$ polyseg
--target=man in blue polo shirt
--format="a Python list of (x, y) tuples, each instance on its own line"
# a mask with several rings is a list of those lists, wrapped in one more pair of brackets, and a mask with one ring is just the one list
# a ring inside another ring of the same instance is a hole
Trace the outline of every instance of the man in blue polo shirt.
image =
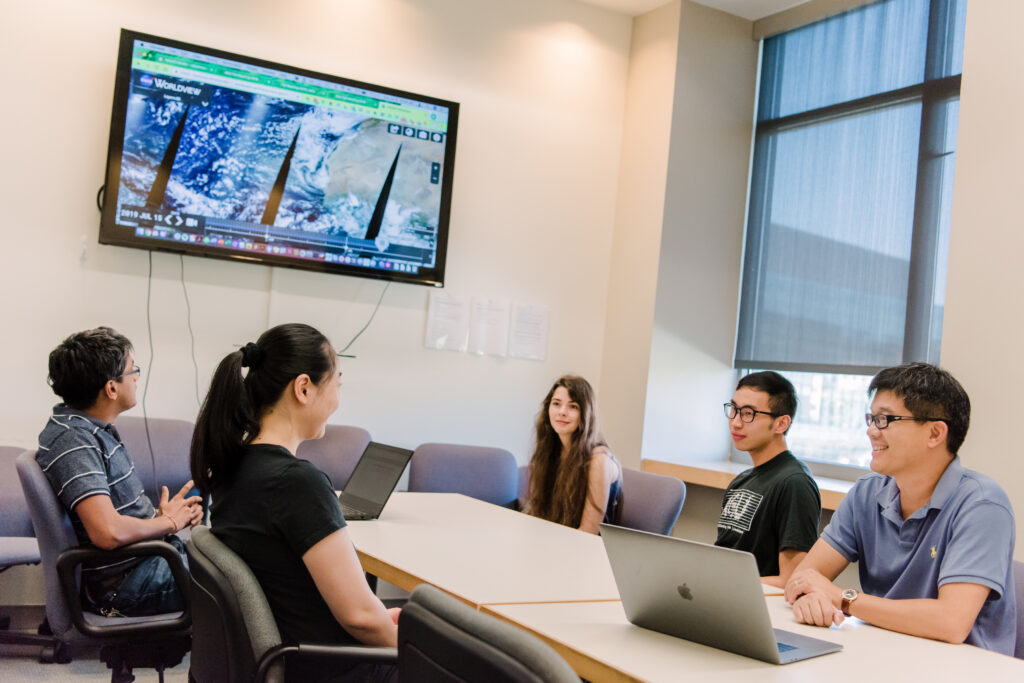
[[(113, 424), (116, 417), (136, 404), (136, 385), (141, 370), (135, 365), (129, 340), (108, 327), (101, 327), (69, 335), (49, 356), (49, 379), (52, 389), (64, 401), (54, 408), (40, 436), (36, 459), (70, 517), (79, 542), (110, 550), (138, 540), (161, 538), (174, 545), (184, 560), (184, 545), (175, 533), (202, 520), (200, 496), (185, 497), (193, 482), (187, 484), (171, 499), (165, 486), (157, 510), (143, 491), (143, 486)], [(84, 564), (81, 579), (89, 608), (109, 616), (141, 616), (180, 610), (184, 604), (166, 561), (159, 557), (110, 562)]]
[[(872, 449), (871, 473), (859, 479), (840, 505), (827, 528), (786, 584), (786, 596), (798, 621), (823, 626), (842, 623), (844, 616), (854, 616), (883, 628), (954, 643), (964, 642), (1013, 656), (1016, 637), (1016, 611), (1012, 564), (1015, 534), (1013, 512), (1006, 494), (992, 479), (963, 467), (957, 454), (969, 427), (970, 401), (962, 386), (945, 370), (923, 363), (913, 363), (881, 371), (870, 383), (871, 411), (866, 417)], [(838, 587), (831, 582), (851, 562), (858, 561), (862, 592)]]

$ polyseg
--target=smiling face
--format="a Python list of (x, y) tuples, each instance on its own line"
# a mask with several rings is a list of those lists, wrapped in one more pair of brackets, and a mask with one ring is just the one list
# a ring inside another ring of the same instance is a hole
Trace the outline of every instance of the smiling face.
[[(870, 467), (873, 471), (886, 476), (898, 477), (912, 472), (925, 462), (934, 423), (909, 420), (890, 421), (885, 430), (880, 430), (872, 424), (866, 431), (872, 446), (872, 456)], [(878, 391), (871, 402), (870, 413), (905, 416), (912, 415), (901, 398), (891, 391)]]
[(579, 404), (572, 400), (567, 389), (562, 386), (557, 386), (553, 393), (548, 408), (548, 415), (552, 428), (564, 444), (568, 443), (574, 433), (578, 430), (580, 423), (580, 409)]

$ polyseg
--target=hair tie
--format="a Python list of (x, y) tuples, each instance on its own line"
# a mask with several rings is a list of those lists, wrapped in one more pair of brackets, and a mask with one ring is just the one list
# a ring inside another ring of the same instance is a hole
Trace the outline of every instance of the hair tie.
[(246, 367), (254, 369), (264, 360), (264, 351), (256, 344), (251, 342), (246, 344), (241, 348), (242, 358), (242, 367)]

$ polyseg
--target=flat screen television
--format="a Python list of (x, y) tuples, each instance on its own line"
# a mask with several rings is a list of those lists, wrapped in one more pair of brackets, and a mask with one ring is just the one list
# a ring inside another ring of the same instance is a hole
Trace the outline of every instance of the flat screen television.
[(122, 29), (118, 56), (99, 242), (107, 244), (169, 251), (443, 287), (459, 103), (292, 67)]

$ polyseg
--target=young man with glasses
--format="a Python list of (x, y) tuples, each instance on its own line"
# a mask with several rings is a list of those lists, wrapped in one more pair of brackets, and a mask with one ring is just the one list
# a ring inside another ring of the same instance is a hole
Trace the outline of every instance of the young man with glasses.
[[(945, 370), (923, 363), (913, 363), (880, 371), (868, 388), (873, 397), (866, 422), (872, 449), (871, 474), (862, 477), (847, 494), (825, 530), (785, 587), (797, 621), (824, 626), (841, 623), (845, 616), (854, 616), (882, 628), (954, 643), (964, 642), (1013, 656), (1016, 638), (1016, 610), (1013, 571), (1015, 528), (1011, 504), (1002, 489), (992, 479), (963, 467), (957, 454), (969, 427), (970, 401), (962, 386)], [(858, 562), (862, 593), (851, 588), (844, 590), (832, 583), (849, 562)]]
[[(184, 559), (184, 545), (175, 533), (202, 520), (200, 496), (185, 497), (193, 482), (187, 484), (171, 499), (163, 486), (159, 509), (154, 509), (113, 424), (118, 415), (136, 405), (136, 388), (141, 369), (135, 365), (129, 340), (108, 327), (101, 327), (69, 335), (49, 356), (49, 383), (63, 402), (55, 407), (40, 436), (36, 459), (70, 517), (79, 541), (109, 550), (140, 540), (162, 538), (175, 546)], [(165, 559), (157, 557), (83, 565), (82, 581), (87, 603), (95, 611), (111, 616), (141, 616), (182, 610), (183, 602)]]
[(734, 446), (750, 455), (754, 467), (741, 473), (729, 484), (723, 500), (716, 545), (747, 551), (755, 556), (762, 582), (781, 588), (818, 537), (821, 510), (820, 493), (807, 467), (793, 456), (787, 448), (785, 436), (796, 413), (797, 401), (794, 386), (778, 373), (767, 371), (749, 374), (740, 379), (731, 401), (724, 405)]

